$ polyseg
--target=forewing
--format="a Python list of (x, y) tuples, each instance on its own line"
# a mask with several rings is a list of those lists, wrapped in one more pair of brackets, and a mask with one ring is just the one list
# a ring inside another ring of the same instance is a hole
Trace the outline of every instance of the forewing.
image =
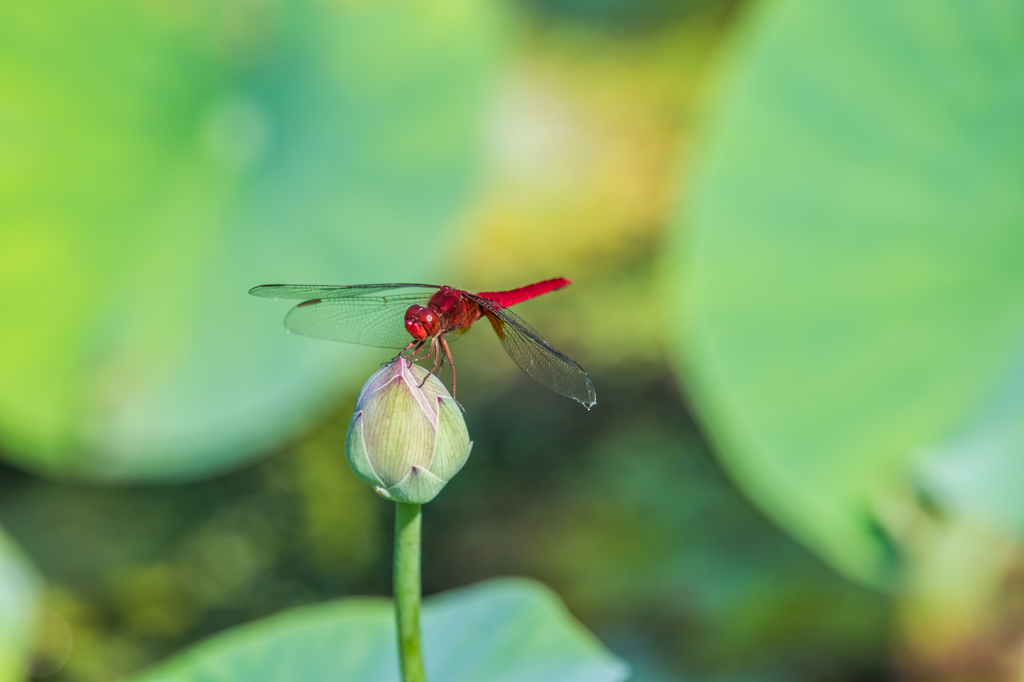
[(343, 285), (293, 285), (273, 284), (257, 286), (249, 290), (249, 294), (254, 296), (281, 299), (301, 299), (306, 300), (363, 297), (369, 297), (392, 290), (407, 288), (436, 291), (440, 287), (435, 285), (420, 284), (396, 283), (392, 284)]
[(430, 292), (400, 294), (392, 296), (367, 296), (351, 298), (321, 298), (304, 302), (290, 310), (285, 319), (285, 327), (294, 333), (315, 338), (386, 348), (405, 348), (413, 339), (404, 327), (404, 314), (409, 306), (415, 304), (426, 305), (430, 296)]
[(537, 381), (558, 393), (581, 402), (588, 409), (596, 403), (596, 392), (585, 370), (570, 358), (554, 348), (529, 325), (514, 313), (492, 301), (474, 296), (474, 300), (486, 311), (496, 317), (500, 329), (499, 338), (506, 351), (521, 369)]

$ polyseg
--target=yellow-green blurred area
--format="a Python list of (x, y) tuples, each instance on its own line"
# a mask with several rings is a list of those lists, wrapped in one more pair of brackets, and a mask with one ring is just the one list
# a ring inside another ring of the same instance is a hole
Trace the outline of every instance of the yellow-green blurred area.
[(494, 292), (553, 277), (572, 277), (573, 286), (515, 307), (517, 313), (590, 372), (599, 402), (589, 411), (533, 382), (506, 356), (487, 324), (452, 345), (473, 450), (467, 466), (424, 511), (424, 591), (429, 594), (499, 575), (527, 575), (550, 585), (607, 647), (632, 665), (634, 681), (1019, 680), (1024, 653), (1024, 99), (1024, 10), (1012, 2), (819, 3), (809, 0), (112, 0), (52, 4), (11, 0), (0, 6), (0, 456), (0, 681), (21, 679), (23, 667), (56, 682), (123, 680), (206, 636), (286, 609), (351, 595), (389, 595), (393, 505), (356, 480), (344, 458), (345, 432), (360, 384), (395, 353), (287, 335), (281, 323), (290, 305), (246, 296), (257, 284), (428, 282)]

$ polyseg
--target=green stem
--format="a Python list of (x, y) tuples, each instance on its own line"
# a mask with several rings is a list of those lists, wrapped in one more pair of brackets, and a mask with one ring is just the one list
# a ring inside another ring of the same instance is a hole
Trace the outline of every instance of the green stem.
[(419, 617), (421, 594), (420, 564), (421, 544), (421, 505), (396, 503), (396, 517), (393, 586), (399, 642), (399, 653), (403, 682), (426, 682), (422, 659)]

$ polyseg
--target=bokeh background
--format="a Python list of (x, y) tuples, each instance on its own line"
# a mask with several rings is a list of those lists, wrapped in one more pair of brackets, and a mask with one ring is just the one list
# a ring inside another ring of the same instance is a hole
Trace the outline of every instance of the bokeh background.
[(57, 682), (104, 682), (128, 676), (206, 636), (293, 606), (349, 595), (389, 594), (392, 506), (354, 479), (343, 457), (344, 432), (360, 385), (390, 354), (284, 334), (285, 306), (245, 295), (253, 284), (424, 281), (492, 291), (560, 275), (576, 280), (569, 289), (523, 304), (517, 312), (590, 371), (599, 399), (590, 412), (528, 380), (484, 328), (458, 342), (459, 392), (475, 447), (466, 468), (425, 511), (424, 588), (430, 594), (496, 575), (528, 575), (553, 586), (580, 620), (633, 667), (636, 682), (802, 680), (1020, 680), (1024, 633), (1024, 8), (1011, 0), (824, 3), (802, 0), (118, 0), (50, 4), (15, 0), (0, 5), (0, 597), (0, 678), (20, 680), (24, 669)]

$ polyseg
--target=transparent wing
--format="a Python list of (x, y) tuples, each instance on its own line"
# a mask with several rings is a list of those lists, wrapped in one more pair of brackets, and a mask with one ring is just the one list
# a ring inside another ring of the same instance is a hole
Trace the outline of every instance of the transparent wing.
[(436, 285), (395, 283), (395, 284), (337, 285), (293, 285), (273, 284), (257, 286), (249, 290), (249, 294), (260, 297), (309, 300), (314, 299), (327, 299), (361, 297), (368, 297), (394, 289), (411, 288), (437, 291), (440, 287)]
[(368, 296), (349, 298), (316, 298), (306, 301), (291, 309), (285, 318), (285, 327), (294, 333), (315, 338), (386, 348), (405, 348), (413, 339), (404, 327), (404, 313), (411, 304), (426, 305), (432, 292), (398, 294), (391, 296)]
[(522, 319), (507, 309), (492, 301), (470, 295), (494, 321), (502, 344), (509, 355), (523, 371), (540, 383), (560, 394), (581, 402), (588, 409), (596, 403), (596, 392), (585, 370), (570, 358), (555, 349)]

